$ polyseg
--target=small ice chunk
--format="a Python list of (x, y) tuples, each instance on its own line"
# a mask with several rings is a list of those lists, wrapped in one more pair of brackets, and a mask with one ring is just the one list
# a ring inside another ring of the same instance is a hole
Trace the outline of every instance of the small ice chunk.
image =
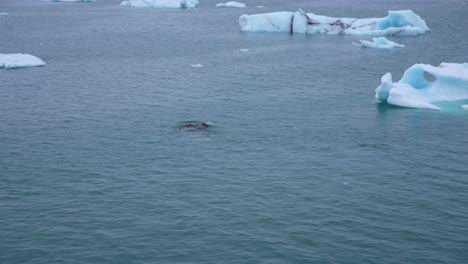
[(218, 7), (230, 7), (245, 8), (246, 6), (246, 4), (234, 1), (228, 1), (230, 2), (223, 3), (219, 3), (215, 6)]
[(0, 13), (0, 15), (8, 15), (8, 13)]
[(191, 67), (196, 68), (200, 68), (204, 66), (201, 64), (192, 64)]
[(390, 73), (385, 74), (381, 79), (381, 85), (375, 91), (375, 99), (386, 102), (390, 104), (404, 107), (423, 108), (441, 110), (441, 107), (433, 104), (439, 102), (459, 101), (468, 99), (468, 63), (441, 63), (440, 67), (424, 64), (416, 64), (406, 70), (401, 80), (397, 82), (392, 82), (392, 77)]
[(264, 8), (264, 6), (258, 5), (260, 6), (255, 6), (258, 8)]
[(26, 67), (41, 66), (45, 65), (45, 62), (39, 58), (32, 55), (19, 53), (15, 53), (13, 54), (0, 54), (0, 68), (4, 67), (5, 68), (13, 68)]
[(384, 49), (401, 48), (406, 47), (403, 45), (389, 40), (384, 37), (375, 37), (370, 41), (364, 40), (360, 40), (361, 43), (359, 44), (353, 42), (354, 45), (359, 46), (363, 48), (375, 48)]
[(468, 110), (468, 105), (462, 105), (462, 108), (466, 110)]
[(241, 49), (242, 52), (248, 52), (250, 50), (246, 49)]
[(183, 8), (187, 9), (192, 8), (196, 8), (199, 4), (198, 0), (125, 0), (120, 4), (121, 6), (134, 7), (140, 7), (145, 8), (143, 7), (162, 8)]

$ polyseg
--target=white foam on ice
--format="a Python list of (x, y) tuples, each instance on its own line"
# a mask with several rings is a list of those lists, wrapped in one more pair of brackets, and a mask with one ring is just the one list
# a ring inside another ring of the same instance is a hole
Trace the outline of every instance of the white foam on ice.
[(242, 3), (234, 1), (228, 1), (230, 2), (223, 3), (219, 3), (215, 6), (218, 7), (230, 7), (245, 8), (246, 6), (246, 4), (244, 3)]
[(384, 49), (401, 48), (406, 47), (403, 45), (389, 40), (384, 37), (375, 37), (370, 41), (364, 40), (360, 40), (360, 44), (356, 43), (353, 42), (354, 45), (359, 46), (363, 48), (375, 48)]
[(45, 65), (45, 62), (39, 58), (32, 55), (19, 53), (15, 53), (13, 54), (0, 54), (0, 68), (13, 68), (26, 67), (41, 66)]
[(390, 73), (385, 74), (381, 79), (381, 84), (375, 91), (375, 97), (377, 100), (384, 101), (390, 104), (405, 107), (434, 109), (441, 110), (441, 107), (434, 104), (438, 102), (459, 101), (468, 99), (468, 63), (461, 64), (453, 63), (442, 63), (438, 68), (427, 64), (416, 64), (406, 70), (401, 80), (394, 83)]
[(412, 36), (422, 34), (429, 30), (424, 20), (411, 10), (389, 11), (387, 16), (382, 18), (367, 18), (363, 19), (351, 18), (337, 18), (318, 15), (311, 13), (306, 13), (300, 9), (296, 12), (279, 12), (249, 15), (242, 15), (239, 19), (239, 24), (242, 31), (259, 32), (282, 32), (312, 34), (332, 34), (336, 35), (341, 34), (359, 35), (380, 36), (390, 35), (405, 36)]
[(139, 7), (143, 8), (147, 7), (158, 8), (196, 8), (199, 4), (198, 0), (125, 0), (120, 4), (121, 6), (134, 7)]

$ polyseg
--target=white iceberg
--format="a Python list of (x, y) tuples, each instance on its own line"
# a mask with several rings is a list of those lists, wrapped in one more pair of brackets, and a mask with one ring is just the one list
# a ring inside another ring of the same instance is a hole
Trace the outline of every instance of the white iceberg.
[(375, 37), (370, 41), (364, 40), (360, 40), (360, 44), (355, 43), (353, 42), (354, 45), (359, 46), (365, 48), (377, 48), (384, 49), (401, 48), (406, 46), (389, 40), (384, 37)]
[(341, 34), (379, 36), (391, 35), (406, 36), (412, 36), (422, 34), (429, 30), (424, 20), (419, 16), (410, 10), (388, 11), (388, 16), (381, 18), (367, 18), (363, 19), (353, 18), (336, 18), (306, 13), (300, 9), (296, 12), (279, 12), (250, 15), (242, 15), (239, 19), (239, 24), (242, 31), (257, 32), (285, 32), (292, 33), (319, 34), (332, 34), (334, 35)]
[(15, 68), (26, 67), (41, 66), (45, 65), (45, 62), (39, 58), (32, 55), (19, 53), (14, 53), (16, 54), (0, 54), (0, 68), (4, 67), (5, 68)]
[(234, 1), (228, 1), (230, 2), (223, 3), (219, 3), (215, 6), (218, 7), (232, 7), (245, 8), (246, 6), (246, 4)]
[(392, 76), (389, 72), (381, 78), (381, 84), (375, 91), (375, 99), (386, 102), (390, 104), (405, 107), (434, 109), (441, 110), (441, 108), (433, 104), (439, 102), (468, 100), (468, 63), (461, 64), (453, 63), (442, 63), (438, 68), (427, 64), (416, 64), (406, 70), (401, 80), (395, 83), (392, 80)]
[(120, 4), (121, 6), (134, 7), (143, 7), (164, 8), (196, 8), (199, 4), (198, 0), (125, 0)]

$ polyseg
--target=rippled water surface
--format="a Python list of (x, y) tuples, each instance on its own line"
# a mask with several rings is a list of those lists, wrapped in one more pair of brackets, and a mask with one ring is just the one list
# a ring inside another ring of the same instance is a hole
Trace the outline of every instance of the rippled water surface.
[[(98, 0), (94, 3), (54, 3), (32, 0), (0, 0), (0, 12), (9, 13), (0, 17), (0, 53), (29, 53), (46, 60), (47, 66), (0, 71), (0, 263), (415, 263), (468, 263), (468, 110), (435, 111), (399, 108), (375, 103), (373, 96), (382, 75), (391, 71), (397, 81), (413, 63), (468, 62), (467, 0), (329, 1), (247, 1), (247, 9), (215, 9), (215, 0), (203, 0), (197, 10), (157, 10), (122, 8), (117, 0)], [(293, 10), (299, 7), (318, 14), (354, 17), (382, 17), (390, 9), (411, 9), (423, 17), (432, 31), (423, 36), (390, 39), (406, 45), (404, 49), (383, 51), (357, 48), (350, 43), (360, 38), (347, 36), (311, 36), (280, 34), (247, 34), (239, 32), (238, 19), (241, 14)], [(215, 125), (204, 131), (177, 130), (177, 125), (190, 120), (211, 121)]]

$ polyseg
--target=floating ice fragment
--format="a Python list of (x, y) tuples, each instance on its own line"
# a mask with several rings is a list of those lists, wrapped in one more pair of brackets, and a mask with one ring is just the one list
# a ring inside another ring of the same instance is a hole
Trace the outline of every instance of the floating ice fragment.
[(8, 15), (8, 13), (0, 13), (0, 15)]
[(19, 53), (14, 53), (16, 54), (0, 54), (0, 68), (4, 67), (5, 68), (13, 68), (26, 67), (41, 66), (45, 65), (45, 62), (39, 58), (32, 55)]
[(248, 52), (250, 50), (246, 49), (241, 49), (242, 52)]
[(364, 40), (360, 40), (361, 43), (359, 44), (353, 42), (354, 45), (359, 46), (365, 48), (378, 48), (383, 49), (400, 48), (405, 47), (405, 46), (389, 40), (384, 37), (375, 37), (370, 41)]
[(198, 0), (125, 0), (120, 4), (121, 6), (134, 7), (143, 7), (164, 8), (196, 8), (198, 5)]
[(218, 7), (230, 7), (245, 8), (246, 6), (246, 4), (234, 1), (228, 1), (230, 2), (223, 3), (219, 3), (215, 6)]
[(253, 15), (242, 15), (239, 19), (239, 24), (242, 31), (259, 32), (291, 32), (291, 25), (293, 14), (292, 12), (276, 12), (274, 13), (261, 14)]
[(259, 32), (282, 32), (295, 33), (318, 34), (331, 34), (335, 35), (342, 34), (360, 35), (381, 36), (387, 35), (412, 36), (422, 34), (429, 30), (424, 20), (411, 10), (389, 11), (387, 16), (382, 18), (368, 18), (364, 19), (350, 18), (336, 18), (306, 13), (300, 9), (296, 12), (279, 12), (250, 15), (242, 15), (239, 19), (239, 24), (242, 31)]
[(192, 64), (191, 67), (196, 68), (200, 68), (204, 66), (201, 64)]
[(455, 63), (442, 63), (438, 68), (427, 64), (416, 64), (406, 70), (401, 80), (394, 83), (392, 80), (392, 76), (389, 72), (383, 76), (381, 80), (381, 84), (375, 91), (375, 99), (386, 102), (390, 104), (405, 107), (434, 109), (441, 110), (441, 107), (432, 104), (437, 102), (458, 101), (468, 99), (468, 63), (461, 64)]
[(462, 108), (466, 110), (468, 110), (468, 105), (462, 105)]

